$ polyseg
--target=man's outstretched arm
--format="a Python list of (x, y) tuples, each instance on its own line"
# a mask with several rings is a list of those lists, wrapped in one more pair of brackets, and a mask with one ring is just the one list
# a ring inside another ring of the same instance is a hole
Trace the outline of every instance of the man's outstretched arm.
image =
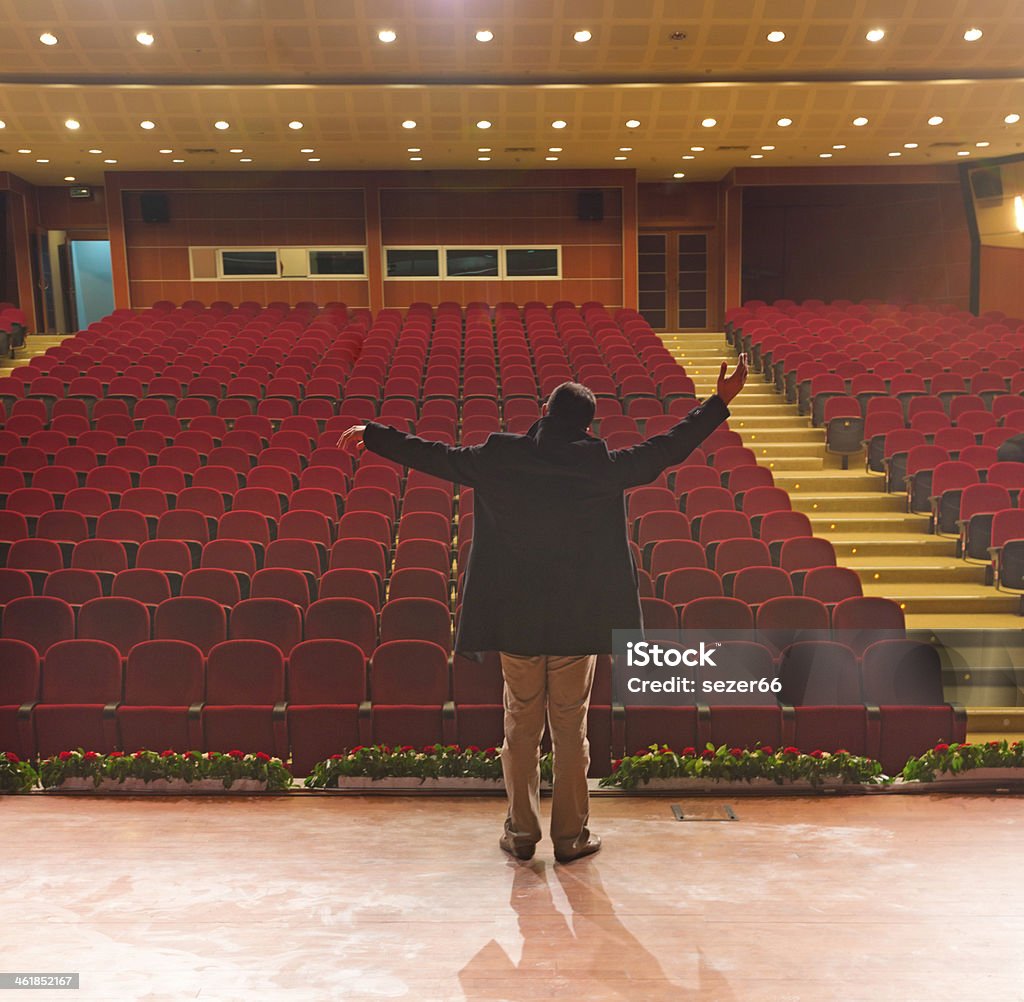
[(694, 409), (668, 432), (649, 439), (633, 447), (610, 452), (615, 473), (623, 489), (646, 484), (657, 478), (663, 470), (679, 465), (695, 449), (729, 416), (728, 405), (742, 389), (747, 377), (747, 356), (742, 353), (732, 374), (727, 375), (727, 363), (722, 363), (718, 379), (716, 393)]
[(472, 486), (480, 476), (481, 468), (480, 452), (483, 446), (453, 447), (440, 442), (429, 441), (374, 422), (363, 425), (355, 425), (346, 430), (338, 440), (338, 447), (357, 455), (367, 449), (401, 464), (445, 480)]

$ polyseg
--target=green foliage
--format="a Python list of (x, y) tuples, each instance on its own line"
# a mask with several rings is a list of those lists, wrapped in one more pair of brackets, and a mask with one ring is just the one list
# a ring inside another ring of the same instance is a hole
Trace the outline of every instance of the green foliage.
[[(373, 779), (398, 777), (424, 780), (449, 777), (497, 780), (502, 779), (502, 767), (498, 749), (494, 747), (482, 750), (475, 746), (467, 746), (436, 744), (417, 749), (412, 746), (390, 746), (386, 745), (358, 746), (316, 764), (305, 781), (307, 788), (337, 788), (340, 777), (367, 777)], [(540, 764), (542, 780), (550, 781), (552, 776), (552, 758), (550, 754), (542, 756)]]
[(938, 774), (956, 775), (980, 768), (1019, 768), (1024, 766), (1024, 742), (1003, 740), (978, 744), (941, 742), (921, 756), (909, 759), (902, 771), (902, 778), (907, 781), (933, 782)]
[(752, 749), (730, 748), (724, 745), (716, 748), (710, 743), (700, 751), (690, 746), (677, 753), (665, 745), (655, 745), (614, 762), (612, 774), (599, 780), (601, 786), (631, 790), (654, 779), (695, 779), (717, 781), (750, 781), (754, 779), (770, 779), (780, 785), (788, 781), (803, 780), (816, 787), (824, 783), (865, 784), (881, 784), (889, 782), (879, 762), (841, 750), (830, 753), (816, 750), (806, 754), (791, 746), (776, 750), (767, 745)]
[(13, 752), (0, 753), (0, 793), (28, 793), (34, 788), (38, 780), (37, 774), (30, 764), (23, 761)]
[(192, 751), (180, 753), (169, 750), (161, 752), (142, 750), (129, 754), (121, 752), (102, 754), (78, 748), (43, 760), (39, 767), (40, 783), (45, 788), (55, 788), (67, 778), (91, 778), (96, 788), (105, 780), (121, 783), (128, 779), (140, 779), (146, 782), (158, 780), (180, 780), (186, 782), (214, 779), (220, 780), (227, 790), (238, 780), (255, 780), (266, 783), (268, 790), (286, 790), (292, 786), (292, 777), (280, 759), (261, 752), (248, 755), (234, 749), (226, 753)]

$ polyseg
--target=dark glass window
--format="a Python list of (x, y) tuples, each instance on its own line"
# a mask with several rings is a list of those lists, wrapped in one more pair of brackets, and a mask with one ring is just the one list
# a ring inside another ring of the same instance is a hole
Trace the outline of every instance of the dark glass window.
[(355, 275), (360, 276), (365, 274), (364, 255), (363, 250), (310, 250), (309, 275)]
[(496, 248), (476, 249), (455, 248), (446, 250), (446, 277), (497, 277), (499, 273), (498, 251)]
[(278, 256), (276, 250), (258, 251), (239, 251), (225, 250), (221, 252), (223, 276), (275, 276), (279, 275)]
[(529, 248), (513, 249), (506, 249), (506, 276), (511, 277), (542, 276), (558, 276), (558, 251), (554, 248)]
[(440, 273), (439, 268), (439, 254), (437, 249), (387, 249), (386, 254), (386, 264), (387, 276), (396, 278), (409, 277), (438, 277)]

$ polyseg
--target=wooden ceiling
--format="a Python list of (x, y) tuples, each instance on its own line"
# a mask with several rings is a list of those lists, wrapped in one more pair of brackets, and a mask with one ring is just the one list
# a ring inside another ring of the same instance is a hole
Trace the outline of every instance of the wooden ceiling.
[[(99, 182), (108, 170), (252, 170), (632, 168), (642, 180), (714, 180), (736, 167), (955, 163), (1024, 152), (1024, 123), (1006, 123), (1005, 116), (1024, 113), (1024, 3), (1007, 0), (373, 0), (0, 0), (0, 166), (38, 184)], [(885, 31), (877, 44), (864, 37), (874, 27)], [(976, 42), (964, 41), (970, 27), (984, 32)], [(398, 35), (390, 44), (377, 39), (386, 28)], [(155, 37), (148, 47), (135, 39), (144, 30)], [(39, 41), (45, 31), (58, 38), (53, 46)], [(581, 29), (592, 33), (587, 43), (573, 40)], [(786, 33), (778, 44), (767, 40), (772, 30)], [(491, 42), (476, 41), (483, 29), (494, 33)]]

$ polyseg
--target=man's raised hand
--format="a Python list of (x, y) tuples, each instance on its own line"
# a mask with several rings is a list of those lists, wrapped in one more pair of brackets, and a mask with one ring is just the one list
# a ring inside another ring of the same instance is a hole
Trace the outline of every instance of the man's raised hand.
[(748, 374), (747, 361), (747, 355), (742, 353), (732, 374), (727, 376), (727, 364), (723, 360), (717, 382), (717, 394), (727, 406), (743, 388)]
[(354, 425), (342, 433), (337, 443), (337, 447), (343, 450), (357, 455), (365, 449), (365, 444), (363, 440), (363, 434), (365, 430), (365, 425)]

